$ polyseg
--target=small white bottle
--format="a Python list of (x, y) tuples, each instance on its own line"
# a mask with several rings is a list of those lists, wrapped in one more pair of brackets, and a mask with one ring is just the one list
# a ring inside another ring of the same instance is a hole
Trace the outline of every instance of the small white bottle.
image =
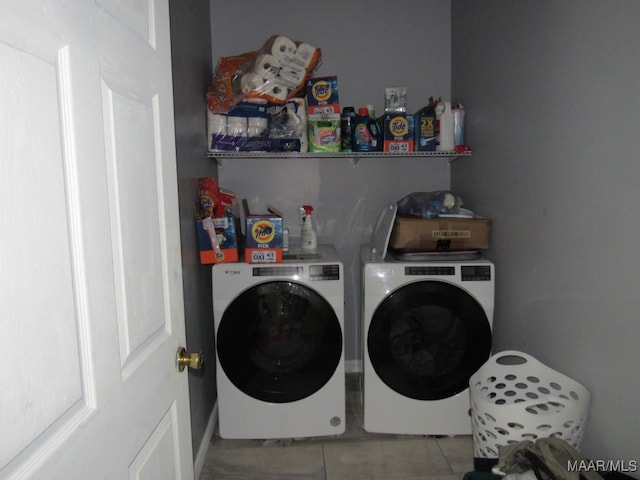
[(454, 150), (454, 116), (452, 111), (450, 102), (440, 102), (436, 107), (436, 114), (439, 121), (439, 129), (438, 142), (436, 148), (437, 151), (450, 151)]
[(303, 208), (305, 213), (304, 214), (302, 226), (301, 231), (301, 244), (302, 249), (308, 251), (312, 250), (316, 250), (317, 246), (317, 235), (314, 229), (312, 221), (312, 217), (313, 207), (310, 205), (305, 205), (301, 208)]

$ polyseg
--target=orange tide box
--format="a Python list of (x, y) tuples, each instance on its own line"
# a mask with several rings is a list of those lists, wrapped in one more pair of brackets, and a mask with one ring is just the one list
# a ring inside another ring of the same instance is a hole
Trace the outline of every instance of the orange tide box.
[(268, 206), (268, 213), (264, 214), (253, 214), (250, 212), (247, 200), (243, 199), (242, 201), (245, 218), (245, 235), (246, 239), (245, 252), (245, 261), (248, 263), (278, 263), (282, 262), (283, 256), (283, 221), (282, 214), (272, 206)]
[[(200, 260), (201, 264), (225, 263), (238, 261), (238, 253), (236, 233), (234, 218), (230, 217), (210, 218), (201, 218), (196, 220), (198, 240), (200, 251)], [(215, 234), (216, 238), (212, 238)]]

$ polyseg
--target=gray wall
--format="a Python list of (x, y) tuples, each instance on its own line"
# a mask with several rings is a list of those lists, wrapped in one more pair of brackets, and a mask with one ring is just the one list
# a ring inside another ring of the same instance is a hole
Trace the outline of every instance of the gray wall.
[[(327, 1), (318, 3), (284, 0), (268, 3), (278, 11), (264, 11), (255, 0), (222, 1), (212, 0), (211, 16), (213, 60), (215, 64), (220, 56), (230, 56), (259, 49), (270, 36), (276, 34), (306, 42), (322, 49), (322, 62), (316, 75), (338, 75), (341, 107), (374, 104), (377, 113), (384, 111), (384, 88), (391, 86), (408, 86), (408, 111), (413, 112), (424, 106), (430, 96), (448, 97), (450, 93), (450, 5), (448, 1), (432, 0), (399, 0), (391, 4), (378, 0)], [(291, 159), (227, 160), (219, 173), (221, 185), (248, 199), (253, 210), (264, 212), (268, 203), (282, 209), (292, 235), (299, 236), (297, 207), (311, 203), (315, 208), (314, 221), (317, 226), (320, 241), (334, 243), (345, 266), (345, 353), (348, 369), (357, 369), (361, 358), (359, 318), (359, 245), (368, 242), (378, 214), (388, 202), (396, 201), (410, 192), (449, 188), (450, 168), (444, 159), (364, 159), (355, 165), (346, 159)]]
[[(470, 207), (494, 218), (491, 257), (498, 266), (494, 349), (517, 348), (584, 383), (594, 394), (583, 452), (597, 459), (637, 460), (640, 375), (638, 296), (635, 282), (640, 260), (633, 247), (640, 233), (636, 186), (640, 173), (636, 127), (639, 109), (640, 67), (634, 56), (640, 49), (640, 35), (637, 30), (640, 4), (634, 1), (533, 2), (453, 0), (449, 1), (395, 1), (392, 13), (383, 1), (323, 2), (321, 11), (337, 13), (318, 15), (307, 3), (285, 0), (277, 3), (283, 10), (266, 16), (258, 11), (260, 2), (211, 0), (212, 46), (201, 24), (205, 2), (193, 0), (184, 8), (185, 1), (171, 1), (174, 42), (174, 72), (188, 344), (208, 354), (209, 364), (203, 378), (190, 374), (194, 453), (202, 440), (203, 429), (215, 402), (209, 268), (199, 266), (190, 207), (196, 192), (195, 177), (215, 173), (210, 160), (204, 160), (204, 105), (200, 102), (211, 71), (211, 59), (255, 49), (273, 32), (319, 45), (323, 50), (322, 75), (338, 74), (342, 105), (373, 103), (381, 112), (384, 86), (408, 85), (410, 111), (419, 108), (429, 95), (452, 96), (467, 106), (469, 143), (474, 146), (474, 155), (448, 166), (432, 160), (389, 162), (363, 160), (354, 167), (348, 161), (286, 160), (257, 166), (254, 159), (224, 166), (220, 173), (223, 185), (259, 204), (273, 203), (290, 210), (306, 199), (319, 206), (320, 235), (338, 244), (350, 272), (354, 270), (353, 245), (366, 241), (378, 211), (408, 189), (452, 185)], [(354, 305), (348, 312), (348, 359), (359, 359)], [(355, 303), (356, 293), (352, 284), (346, 302)], [(344, 229), (330, 220), (343, 217)]]
[(208, 440), (203, 437), (216, 400), (215, 381), (215, 359), (212, 311), (210, 268), (200, 264), (194, 220), (194, 203), (198, 197), (197, 178), (201, 176), (215, 176), (215, 169), (206, 158), (206, 111), (205, 94), (211, 78), (211, 54), (209, 12), (209, 3), (199, 0), (170, 0), (173, 81), (180, 216), (187, 348), (191, 351), (200, 351), (205, 354), (204, 369), (198, 372), (189, 371), (189, 379), (193, 448), (194, 456), (198, 455), (201, 443)]
[(640, 47), (640, 3), (636, 1), (568, 1), (452, 0), (452, 91), (455, 98), (463, 99), (469, 112), (468, 137), (475, 150), (473, 157), (453, 164), (452, 185), (458, 193), (494, 219), (491, 255), (496, 264), (497, 280), (495, 330), (495, 350), (513, 348), (525, 351), (584, 384), (593, 393), (591, 412), (583, 444), (583, 453), (595, 459), (638, 460), (637, 436), (640, 431), (640, 347), (640, 297), (638, 288), (640, 223), (638, 184), (640, 177), (638, 122), (640, 115), (640, 64), (636, 58)]

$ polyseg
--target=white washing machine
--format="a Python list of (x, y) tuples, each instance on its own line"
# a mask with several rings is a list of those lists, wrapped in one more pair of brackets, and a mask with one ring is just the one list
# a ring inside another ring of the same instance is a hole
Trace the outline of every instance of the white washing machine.
[(345, 430), (345, 385), (343, 329), (344, 325), (344, 279), (343, 266), (332, 246), (320, 245), (315, 254), (290, 253), (282, 263), (268, 264), (227, 263), (214, 265), (212, 271), (214, 321), (216, 341), (216, 376), (220, 435), (224, 438), (264, 439), (304, 437), (342, 434)]
[(458, 254), (447, 260), (444, 254), (436, 260), (399, 260), (388, 254), (383, 257), (377, 252), (386, 252), (386, 242), (377, 247), (365, 246), (361, 249), (362, 272), (362, 306), (364, 367), (363, 379), (364, 428), (369, 432), (432, 435), (448, 435), (471, 434), (470, 405), (468, 387), (469, 377), (485, 363), (491, 352), (494, 303), (494, 266), (491, 261), (472, 254)]

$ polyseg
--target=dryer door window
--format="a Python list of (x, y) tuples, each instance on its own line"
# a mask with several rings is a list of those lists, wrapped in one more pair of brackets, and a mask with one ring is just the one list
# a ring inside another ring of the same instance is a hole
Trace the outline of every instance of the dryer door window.
[(422, 400), (435, 400), (448, 398), (468, 388), (469, 377), (489, 358), (491, 349), (491, 331), (489, 322), (484, 310), (474, 298), (462, 289), (443, 282), (433, 281), (423, 281), (407, 285), (388, 295), (375, 311), (371, 320), (367, 337), (368, 355), (379, 378), (392, 389), (406, 397)]
[(284, 281), (271, 281), (253, 287), (240, 294), (225, 310), (218, 329), (216, 345), (220, 364), (230, 381), (244, 393), (254, 398), (268, 402), (282, 403), (296, 401), (311, 395), (324, 386), (332, 377), (340, 361), (343, 349), (341, 325), (333, 309), (325, 299), (311, 288), (297, 283)]

